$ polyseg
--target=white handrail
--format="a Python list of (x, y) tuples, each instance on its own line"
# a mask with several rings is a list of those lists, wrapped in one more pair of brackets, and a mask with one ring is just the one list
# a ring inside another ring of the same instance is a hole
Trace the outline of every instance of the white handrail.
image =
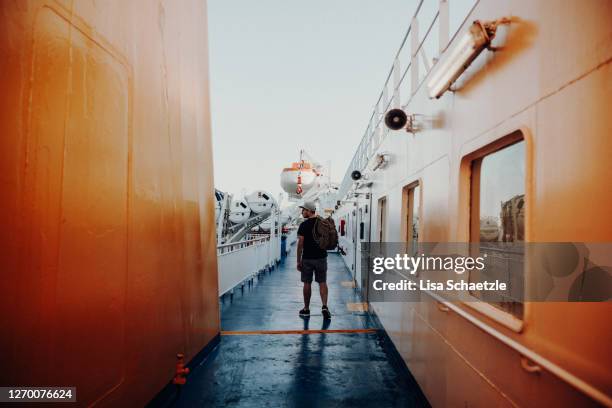
[(219, 296), (232, 291), (235, 287), (245, 283), (247, 280), (251, 279), (261, 271), (274, 267), (280, 260), (281, 237), (278, 233), (273, 235), (234, 243), (218, 245), (218, 274)]
[[(267, 237), (259, 238), (231, 243), (219, 245), (217, 247), (217, 251), (219, 255), (228, 253), (253, 245), (257, 245), (270, 240), (270, 236)], [(229, 250), (225, 250), (228, 248), (233, 248)]]

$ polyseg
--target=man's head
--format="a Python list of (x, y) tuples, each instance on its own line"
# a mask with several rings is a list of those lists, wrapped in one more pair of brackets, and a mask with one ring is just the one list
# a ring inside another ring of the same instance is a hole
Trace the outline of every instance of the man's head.
[(299, 207), (302, 209), (302, 215), (305, 219), (310, 218), (314, 216), (316, 212), (316, 207), (314, 202), (310, 202), (308, 201)]

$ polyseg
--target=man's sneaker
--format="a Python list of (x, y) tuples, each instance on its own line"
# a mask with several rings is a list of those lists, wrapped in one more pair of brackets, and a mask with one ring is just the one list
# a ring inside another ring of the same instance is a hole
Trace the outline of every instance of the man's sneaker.
[(322, 309), (322, 314), (324, 319), (331, 319), (331, 314), (327, 306), (323, 306)]
[(305, 309), (303, 309), (299, 311), (299, 315), (302, 317), (306, 317), (310, 316), (310, 312), (309, 309), (303, 308)]

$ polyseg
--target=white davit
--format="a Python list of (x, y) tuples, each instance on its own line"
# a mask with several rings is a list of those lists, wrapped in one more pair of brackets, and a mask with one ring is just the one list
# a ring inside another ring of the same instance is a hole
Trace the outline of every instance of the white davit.
[(251, 210), (246, 200), (242, 199), (238, 200), (234, 199), (230, 206), (230, 210), (229, 219), (232, 223), (237, 224), (241, 224), (247, 221), (250, 216)]
[(272, 196), (272, 195), (262, 190), (257, 190), (246, 196), (246, 200), (250, 208), (253, 212), (257, 214), (261, 214), (266, 213), (271, 211), (272, 207), (276, 205), (276, 200)]

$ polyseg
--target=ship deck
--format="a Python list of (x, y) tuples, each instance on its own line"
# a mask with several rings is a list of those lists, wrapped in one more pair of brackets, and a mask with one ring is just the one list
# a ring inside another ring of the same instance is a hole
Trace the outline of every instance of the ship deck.
[(225, 406), (258, 407), (264, 406), (353, 407), (366, 406), (387, 407), (428, 405), (416, 383), (399, 361), (384, 333), (368, 313), (359, 310), (360, 296), (351, 286), (350, 275), (339, 256), (331, 253), (328, 259), (329, 306), (334, 317), (326, 323), (320, 313), (321, 305), (317, 284), (313, 282), (313, 294), (311, 302), (311, 317), (307, 319), (300, 318), (297, 313), (302, 307), (302, 291), (298, 273), (295, 268), (295, 254), (291, 253), (279, 266), (255, 279), (253, 285), (245, 285), (243, 292), (239, 287), (232, 297), (226, 296), (221, 304), (221, 342), (188, 377), (187, 385), (183, 388), (172, 406)]

